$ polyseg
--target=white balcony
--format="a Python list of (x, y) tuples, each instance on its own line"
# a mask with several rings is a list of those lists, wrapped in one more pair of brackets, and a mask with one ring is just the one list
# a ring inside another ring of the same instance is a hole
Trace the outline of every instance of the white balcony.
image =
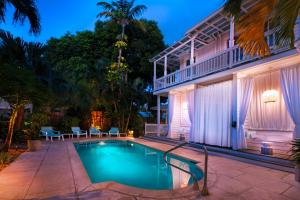
[[(238, 46), (234, 46), (223, 51), (208, 57), (204, 58), (200, 60), (196, 63), (185, 68), (181, 69), (162, 77), (155, 80), (154, 83), (154, 91), (156, 91), (177, 85), (193, 80), (212, 74), (233, 68), (249, 62), (254, 61), (261, 58), (258, 56), (251, 56), (244, 53), (243, 49)], [(273, 31), (265, 36), (273, 39), (268, 39), (269, 44), (272, 54), (274, 54), (284, 51), (288, 49), (288, 47), (279, 47), (275, 45), (275, 32)]]

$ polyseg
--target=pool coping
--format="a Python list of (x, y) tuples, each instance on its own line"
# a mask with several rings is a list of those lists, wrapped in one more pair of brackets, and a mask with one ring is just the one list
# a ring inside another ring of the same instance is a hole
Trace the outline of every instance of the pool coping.
[[(164, 149), (149, 145), (149, 143), (153, 143), (151, 141), (147, 141), (143, 139), (131, 138), (125, 137), (127, 138), (90, 138), (82, 140), (78, 142), (74, 141), (68, 143), (68, 149), (70, 156), (70, 161), (71, 165), (72, 173), (74, 177), (75, 192), (80, 194), (84, 192), (105, 189), (120, 193), (126, 195), (135, 196), (135, 197), (168, 199), (169, 198), (186, 198), (193, 197), (201, 195), (200, 191), (194, 190), (192, 185), (182, 188), (171, 190), (149, 190), (126, 185), (117, 182), (111, 181), (99, 183), (92, 183), (76, 149), (74, 143), (83, 143), (93, 141), (117, 140), (126, 141), (131, 141), (160, 151), (164, 151)], [(198, 163), (194, 164), (204, 172), (204, 164), (201, 160), (197, 160), (177, 152), (173, 152), (172, 155), (178, 156)], [(203, 178), (197, 182), (201, 191), (204, 183)], [(169, 147), (172, 145), (163, 145)]]

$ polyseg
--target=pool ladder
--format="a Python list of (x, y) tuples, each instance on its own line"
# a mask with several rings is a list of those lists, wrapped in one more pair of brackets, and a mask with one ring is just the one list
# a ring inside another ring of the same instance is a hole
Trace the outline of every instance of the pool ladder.
[[(164, 153), (163, 157), (165, 162), (166, 163), (171, 166), (184, 172), (188, 174), (192, 177), (193, 181), (193, 189), (196, 190), (200, 191), (197, 178), (195, 174), (191, 172), (181, 168), (171, 163), (167, 160), (167, 154), (179, 148), (189, 144), (188, 142), (184, 142), (172, 148), (165, 152)], [(204, 175), (204, 184), (202, 189), (201, 192), (202, 195), (205, 196), (209, 194), (208, 192), (207, 183), (207, 176), (208, 168), (207, 170), (208, 164), (208, 152), (206, 146), (203, 145), (204, 152), (205, 156)]]

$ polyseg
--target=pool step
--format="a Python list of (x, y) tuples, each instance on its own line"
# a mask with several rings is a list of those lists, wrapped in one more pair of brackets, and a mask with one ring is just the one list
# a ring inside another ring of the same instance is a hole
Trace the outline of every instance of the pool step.
[[(224, 148), (206, 145), (207, 149), (211, 155), (216, 155), (228, 157), (228, 158), (237, 160), (262, 166), (270, 168), (288, 172), (294, 173), (294, 167), (292, 162), (288, 160), (262, 155), (244, 152), (238, 151), (233, 150), (228, 148)], [(176, 145), (182, 142), (182, 141), (172, 139), (168, 138), (164, 138), (152, 136), (144, 136), (143, 138), (147, 140), (151, 140), (157, 142), (163, 143), (171, 145)], [(195, 143), (191, 143), (187, 146), (182, 148), (185, 148), (198, 151), (202, 151), (202, 144)]]

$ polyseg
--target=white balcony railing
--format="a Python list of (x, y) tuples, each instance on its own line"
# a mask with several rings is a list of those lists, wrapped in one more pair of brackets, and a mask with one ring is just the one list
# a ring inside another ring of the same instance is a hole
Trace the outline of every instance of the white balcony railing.
[[(179, 84), (195, 79), (199, 78), (218, 72), (233, 68), (242, 64), (248, 62), (259, 59), (259, 56), (251, 56), (244, 53), (243, 49), (238, 46), (234, 46), (233, 48), (230, 48), (218, 53), (200, 60), (196, 63), (192, 65), (169, 74), (154, 81), (154, 91), (156, 91), (173, 86)], [(287, 49), (287, 47), (284, 48), (276, 46), (275, 37), (276, 36), (275, 31), (271, 31), (265, 35), (269, 45), (272, 53), (278, 53)]]

